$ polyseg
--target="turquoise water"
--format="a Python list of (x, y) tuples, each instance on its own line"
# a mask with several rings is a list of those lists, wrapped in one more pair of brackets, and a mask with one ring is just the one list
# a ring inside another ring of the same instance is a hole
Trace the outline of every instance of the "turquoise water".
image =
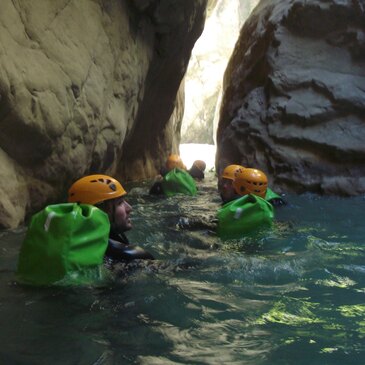
[(197, 217), (213, 214), (220, 205), (215, 182), (212, 178), (203, 184), (197, 197), (179, 197), (167, 199), (146, 196), (147, 186), (132, 187), (130, 198), (133, 207), (134, 229), (128, 235), (132, 242), (140, 243), (159, 259), (153, 267), (141, 268), (120, 277), (106, 287), (60, 288), (28, 288), (16, 284), (14, 275), (18, 253), (25, 229), (0, 233), (0, 364), (255, 364), (276, 365), (297, 364), (365, 364), (365, 229), (363, 218), (365, 199), (361, 197), (348, 199), (327, 198), (312, 196), (286, 196), (291, 205), (276, 210), (277, 223), (274, 229), (254, 239), (222, 242), (211, 232), (203, 230), (189, 231), (175, 228), (180, 216)]

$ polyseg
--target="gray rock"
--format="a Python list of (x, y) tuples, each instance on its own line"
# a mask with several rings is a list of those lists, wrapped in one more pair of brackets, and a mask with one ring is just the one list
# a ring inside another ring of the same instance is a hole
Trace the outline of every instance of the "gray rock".
[(239, 163), (248, 167), (257, 167), (268, 174), (270, 184), (276, 191), (309, 192), (339, 195), (357, 195), (365, 193), (365, 50), (364, 46), (365, 22), (364, 3), (360, 1), (275, 0), (271, 1), (262, 0), (242, 29), (240, 36), (224, 76), (223, 99), (217, 135), (218, 145), (217, 167), (219, 172), (227, 163)]
[(0, 5), (0, 194), (0, 227), (17, 227), (27, 215), (51, 202), (65, 201), (67, 188), (73, 181), (88, 173), (108, 173), (125, 180), (155, 176), (162, 160), (170, 153), (178, 151), (179, 133), (171, 133), (180, 129), (183, 104), (179, 87), (187, 66), (193, 44), (203, 30), (207, 0), (186, 1), (182, 0), (121, 0), (71, 1), (67, 0), (17, 1), (3, 0)]

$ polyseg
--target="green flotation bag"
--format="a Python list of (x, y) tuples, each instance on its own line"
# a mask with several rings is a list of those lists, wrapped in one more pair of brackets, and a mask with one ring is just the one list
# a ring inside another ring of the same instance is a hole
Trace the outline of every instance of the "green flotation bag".
[(271, 190), (272, 189), (267, 188), (267, 191), (265, 196), (265, 200), (269, 201), (270, 203), (270, 200), (275, 199), (281, 199), (282, 201), (282, 197), (276, 193)]
[(274, 211), (273, 206), (264, 199), (252, 194), (248, 194), (226, 204), (222, 208), (218, 210), (218, 226), (217, 230), (218, 236), (224, 239), (239, 238), (245, 236), (245, 235), (262, 228), (271, 226), (274, 216)]
[(99, 271), (107, 247), (110, 225), (107, 214), (94, 206), (74, 203), (65, 203), (67, 204), (50, 205), (34, 215), (32, 218), (20, 251), (18, 262), (17, 275), (19, 282), (34, 285), (49, 285), (71, 277), (80, 279), (77, 283), (82, 283), (82, 272), (90, 277), (90, 270)]
[(197, 191), (196, 185), (195, 181), (189, 173), (181, 169), (175, 168), (167, 173), (164, 177), (162, 182), (162, 186), (164, 194), (169, 197), (178, 194), (192, 195), (196, 195)]

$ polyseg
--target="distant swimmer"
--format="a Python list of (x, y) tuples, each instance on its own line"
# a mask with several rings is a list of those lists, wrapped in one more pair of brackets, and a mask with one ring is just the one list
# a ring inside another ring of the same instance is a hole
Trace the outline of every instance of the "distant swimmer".
[(171, 154), (167, 159), (166, 163), (165, 168), (161, 169), (160, 174), (150, 189), (149, 193), (153, 195), (159, 195), (172, 196), (177, 194), (192, 195), (190, 196), (196, 195), (197, 191), (196, 184), (194, 180), (190, 174), (186, 171), (186, 167), (183, 162), (180, 156), (176, 154)]

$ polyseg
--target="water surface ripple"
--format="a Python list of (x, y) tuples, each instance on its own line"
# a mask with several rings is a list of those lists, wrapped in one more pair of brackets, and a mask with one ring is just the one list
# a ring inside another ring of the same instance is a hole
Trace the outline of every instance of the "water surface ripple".
[(134, 229), (128, 235), (131, 241), (141, 244), (158, 258), (154, 266), (138, 268), (101, 287), (41, 288), (22, 287), (15, 282), (15, 271), (18, 252), (25, 232), (25, 228), (0, 233), (0, 337), (0, 364), (194, 364), (317, 365), (348, 364), (363, 365), (365, 361), (365, 227), (363, 223), (364, 198), (329, 198), (307, 195), (286, 197), (290, 205), (276, 210), (276, 223), (273, 229), (256, 237), (222, 242), (209, 230), (184, 230), (176, 227), (180, 217), (213, 217), (220, 203), (216, 190), (216, 180), (211, 176), (199, 188), (199, 194), (195, 197), (178, 196), (170, 199), (148, 196), (148, 183), (130, 186), (129, 200), (133, 205), (133, 217)]

